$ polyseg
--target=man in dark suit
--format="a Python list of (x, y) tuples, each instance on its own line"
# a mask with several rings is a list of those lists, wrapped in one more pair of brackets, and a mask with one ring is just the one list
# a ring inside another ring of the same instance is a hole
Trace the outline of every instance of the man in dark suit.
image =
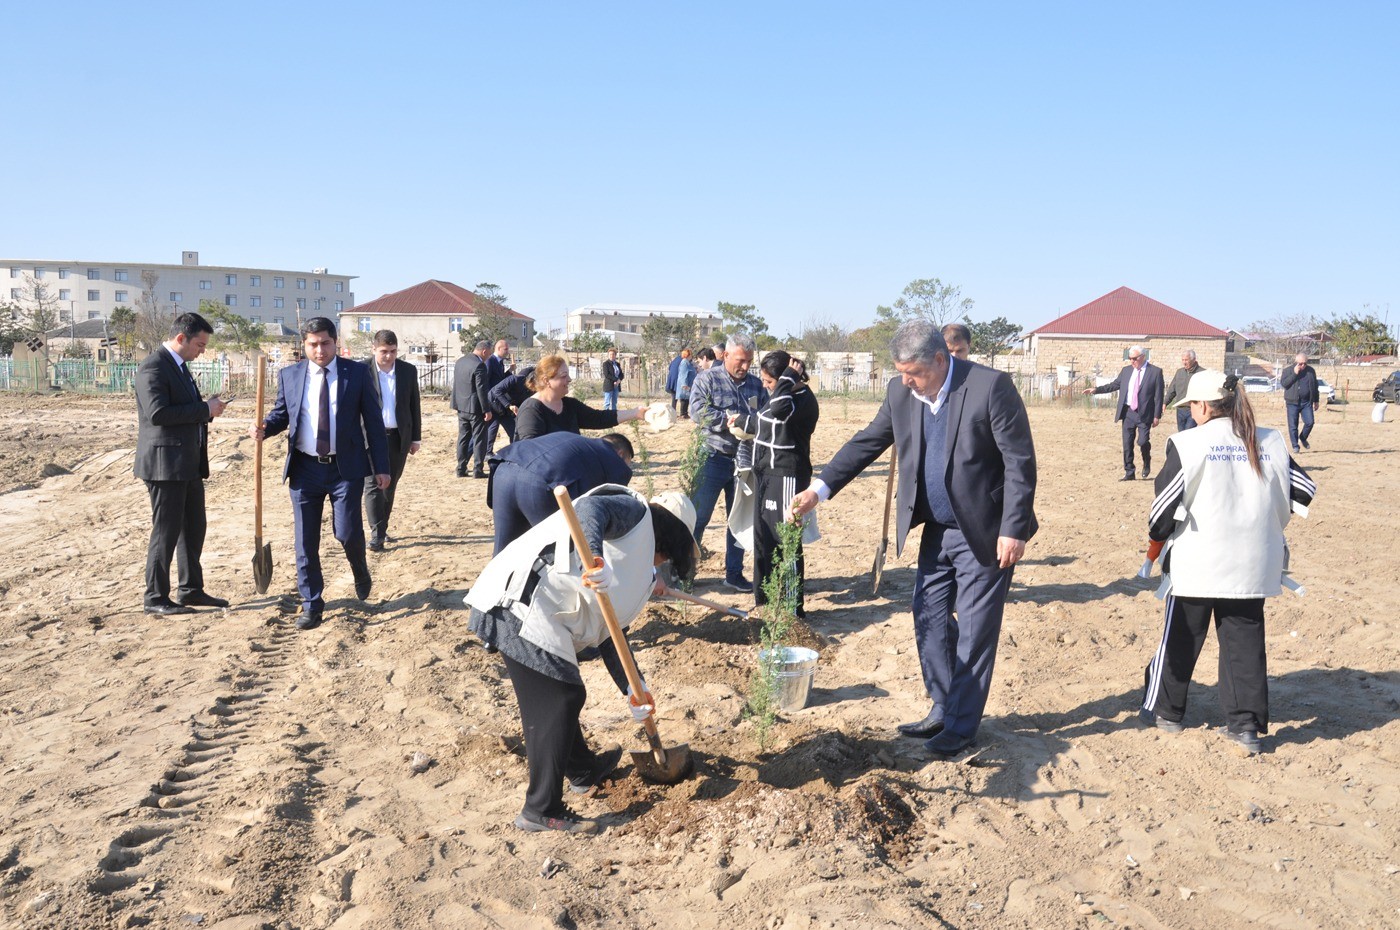
[(369, 550), (382, 552), (388, 537), (388, 526), (394, 504), (396, 489), (409, 455), (416, 454), (421, 446), (421, 403), (417, 370), (415, 366), (398, 358), (397, 334), (390, 330), (380, 330), (373, 335), (374, 355), (370, 363), (373, 387), (386, 431), (389, 458), (390, 482), (387, 488), (380, 489), (374, 476), (365, 477), (364, 508), (369, 528)]
[(500, 417), (496, 415), (489, 402), (489, 392), (509, 375), (512, 365), (510, 358), (510, 349), (508, 341), (503, 338), (497, 340), (491, 353), (486, 360), (486, 387), (488, 398), (487, 411), (494, 414), (487, 423), (486, 452), (488, 457), (493, 453), (501, 423)]
[[(204, 352), (214, 327), (197, 313), (182, 313), (174, 319), (168, 340), (139, 365), (134, 385), (138, 410), (138, 439), (133, 473), (147, 484), (153, 517), (146, 568), (145, 612), (163, 616), (192, 613), (195, 606), (228, 607), (228, 601), (204, 592), (201, 558), (206, 529), (204, 480), (209, 476), (207, 424), (223, 412), (226, 403), (216, 394), (204, 400), (186, 364)], [(170, 564), (173, 555), (178, 562), (178, 601), (170, 598)]]
[(608, 358), (602, 364), (603, 410), (618, 410), (621, 383), (623, 379), (623, 371), (618, 359), (618, 351), (615, 347), (608, 350)]
[(890, 346), (899, 379), (890, 381), (884, 403), (872, 423), (847, 442), (808, 489), (793, 497), (792, 516), (801, 516), (844, 487), (894, 443), (898, 454), (896, 554), (900, 553), (910, 527), (923, 523), (913, 604), (916, 642), (926, 687), (934, 706), (923, 720), (898, 727), (905, 736), (931, 737), (925, 747), (937, 757), (950, 758), (971, 744), (978, 730), (989, 692), (1004, 605), (1014, 567), (1038, 527), (1033, 508), (1037, 472), (1026, 408), (1007, 374), (951, 357), (936, 326), (920, 319), (901, 326)]
[(1151, 474), (1151, 429), (1159, 423), (1163, 410), (1164, 382), (1162, 370), (1149, 363), (1141, 346), (1135, 345), (1128, 350), (1129, 365), (1122, 369), (1118, 378), (1097, 387), (1084, 390), (1085, 394), (1119, 393), (1115, 422), (1122, 422), (1122, 433), (1124, 474), (1120, 481), (1133, 481), (1136, 476), (1133, 448), (1134, 438), (1141, 451), (1143, 465), (1141, 478), (1148, 479)]
[(630, 464), (635, 453), (630, 441), (621, 433), (611, 433), (596, 439), (569, 432), (556, 432), (509, 445), (493, 456), (487, 503), (492, 511), (495, 534), (493, 554), (497, 554), (531, 527), (557, 511), (558, 505), (553, 493), (555, 486), (564, 485), (573, 499), (605, 483), (628, 485), (632, 476)]
[(529, 380), (534, 371), (534, 366), (528, 366), (518, 372), (509, 375), (488, 392), (488, 402), (494, 418), (498, 421), (512, 443), (515, 441), (515, 430), (518, 408), (533, 392), (529, 387)]
[(330, 319), (315, 316), (302, 327), (304, 360), (280, 370), (277, 402), (261, 424), (252, 425), (250, 433), (256, 440), (288, 432), (288, 453), (284, 472), (294, 511), (297, 581), (303, 609), (296, 626), (311, 630), (323, 622), (324, 585), (319, 548), (325, 499), (332, 500), (332, 526), (353, 571), (356, 595), (363, 601), (370, 595), (372, 581), (367, 564), (361, 506), (363, 481), (372, 474), (379, 489), (387, 489), (391, 481), (386, 434), (368, 366), (336, 355), (336, 327)]
[(457, 477), (467, 477), (468, 461), (473, 464), (472, 478), (485, 478), (484, 464), (487, 453), (487, 437), (488, 425), (493, 419), (488, 402), (488, 369), (485, 362), (492, 345), (485, 340), (477, 342), (472, 353), (463, 356), (455, 365), (450, 406), (458, 413), (459, 427), (457, 446)]

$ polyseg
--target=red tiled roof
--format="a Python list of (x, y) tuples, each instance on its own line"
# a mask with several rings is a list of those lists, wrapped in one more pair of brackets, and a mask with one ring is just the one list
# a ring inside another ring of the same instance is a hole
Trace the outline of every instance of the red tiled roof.
[[(424, 282), (365, 303), (358, 304), (349, 312), (353, 315), (440, 315), (444, 316), (475, 315), (480, 297), (473, 292), (453, 283), (431, 279)], [(534, 321), (532, 318), (499, 304), (493, 304), (501, 311), (516, 319)]]
[(1226, 338), (1226, 332), (1126, 287), (1121, 287), (1026, 334), (1077, 335), (1097, 335), (1207, 337)]

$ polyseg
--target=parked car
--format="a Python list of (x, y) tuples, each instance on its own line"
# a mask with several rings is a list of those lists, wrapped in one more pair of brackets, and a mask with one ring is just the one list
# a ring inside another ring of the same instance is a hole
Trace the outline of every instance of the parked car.
[(1400, 403), (1400, 369), (1393, 372), (1384, 380), (1377, 385), (1373, 392), (1373, 401), (1378, 402)]
[(1335, 388), (1320, 377), (1317, 381), (1317, 386), (1319, 394), (1319, 398), (1323, 404), (1332, 404), (1337, 402)]
[(1241, 379), (1247, 393), (1273, 393), (1278, 387), (1278, 383), (1275, 379), (1259, 376), (1247, 376)]

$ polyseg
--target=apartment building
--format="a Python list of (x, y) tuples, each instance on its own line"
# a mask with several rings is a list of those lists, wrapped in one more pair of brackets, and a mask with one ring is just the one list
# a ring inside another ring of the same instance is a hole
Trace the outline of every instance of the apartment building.
[(595, 332), (611, 337), (615, 345), (624, 350), (638, 350), (643, 344), (642, 333), (647, 323), (658, 317), (677, 319), (689, 317), (698, 320), (698, 335), (702, 340), (710, 337), (724, 324), (721, 315), (716, 311), (693, 306), (606, 303), (592, 303), (576, 309), (567, 315), (566, 332), (568, 338), (587, 332)]
[(32, 306), (39, 295), (55, 304), (62, 322), (106, 319), (117, 306), (136, 308), (149, 303), (169, 313), (196, 311), (201, 300), (217, 301), (255, 322), (297, 328), (299, 320), (315, 316), (335, 318), (354, 307), (354, 295), (350, 288), (355, 276), (332, 274), (325, 268), (297, 270), (200, 265), (198, 252), (184, 251), (180, 264), (62, 260), (0, 259), (0, 302), (25, 307)]

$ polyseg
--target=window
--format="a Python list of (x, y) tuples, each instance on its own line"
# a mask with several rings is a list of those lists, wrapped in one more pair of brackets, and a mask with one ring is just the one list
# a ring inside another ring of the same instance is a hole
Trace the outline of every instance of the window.
[(10, 294), (11, 300), (19, 300), (23, 299), (23, 295), (22, 288), (11, 288)]
[(358, 331), (368, 333), (373, 332), (372, 321), (372, 317), (360, 317), (358, 320)]
[(198, 286), (200, 290), (212, 290), (212, 280), (200, 280)]
[(315, 279), (313, 282), (313, 290), (320, 291), (322, 283), (320, 279)]
[(273, 281), (273, 287), (279, 289), (284, 287), (284, 278), (280, 276), (274, 276)]
[(58, 300), (71, 300), (71, 289), (59, 289), (58, 294)]
[(285, 321), (285, 317), (279, 316), (273, 318), (273, 324), (279, 326), (284, 325)]
[(88, 320), (101, 319), (103, 315), (98, 311), (93, 311), (89, 310), (87, 318)]
[(455, 317), (449, 319), (449, 332), (455, 333), (463, 330), (463, 317)]
[(334, 308), (337, 313), (343, 312), (344, 308), (344, 302), (340, 300), (334, 301)]
[(91, 289), (87, 291), (87, 301), (97, 301), (101, 299), (99, 290)]
[(296, 283), (297, 289), (304, 290), (306, 289), (306, 278), (297, 278)]
[(335, 282), (334, 290), (337, 292), (344, 292), (344, 282), (340, 281)]
[(123, 303), (127, 301), (128, 297), (128, 292), (124, 290), (118, 290), (114, 292), (114, 300), (119, 303)]
[(302, 310), (306, 309), (306, 298), (296, 298), (296, 305), (298, 309)]
[(250, 307), (256, 308), (261, 306), (261, 297), (256, 295), (250, 296)]
[(129, 275), (127, 270), (123, 269), (118, 269), (114, 271), (114, 281), (125, 282), (129, 280)]
[(257, 324), (261, 324), (262, 320), (260, 316), (251, 316), (250, 319), (251, 322)]
[(101, 280), (100, 269), (92, 268), (87, 268), (87, 280)]
[(15, 267), (11, 267), (10, 272), (10, 277), (13, 279), (17, 279), (21, 276), (21, 272), (19, 268)]
[(45, 275), (46, 268), (37, 265), (34, 269), (34, 277), (37, 279), (42, 279)]
[(273, 297), (273, 304), (274, 308), (283, 308), (284, 304), (284, 298), (280, 297)]
[(250, 286), (255, 287), (259, 287), (261, 284), (261, 279), (260, 275), (250, 275)]
[(65, 280), (69, 278), (70, 274), (69, 269), (65, 268), (60, 268), (58, 271), (59, 278)]
[(226, 274), (225, 277), (226, 282), (226, 286), (237, 286), (237, 274)]
[(180, 303), (183, 299), (182, 292), (174, 291), (169, 292), (169, 300), (173, 303)]
[(524, 340), (528, 338), (528, 323), (522, 321), (521, 326), (521, 339)]
[(237, 295), (231, 294), (226, 294), (224, 300), (225, 306), (232, 308), (237, 306)]

